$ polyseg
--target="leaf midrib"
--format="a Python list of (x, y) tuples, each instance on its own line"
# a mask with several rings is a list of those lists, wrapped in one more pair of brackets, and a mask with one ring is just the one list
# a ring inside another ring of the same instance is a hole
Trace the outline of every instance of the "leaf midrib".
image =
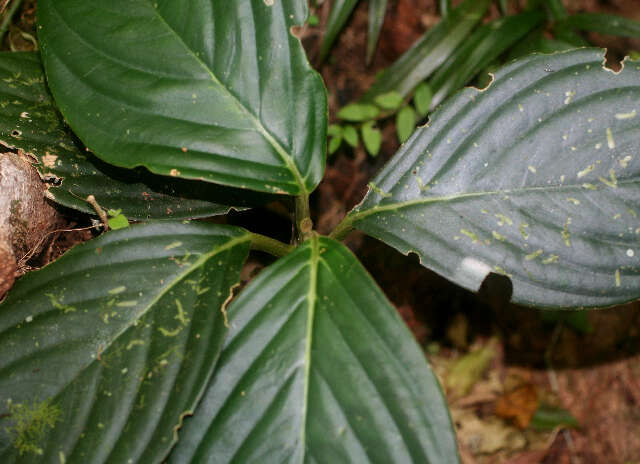
[(244, 113), (258, 131), (276, 151), (294, 176), (302, 195), (309, 195), (304, 180), (293, 159), (293, 156), (288, 153), (269, 132), (262, 123), (216, 76), (213, 71), (203, 60), (198, 57), (177, 32), (171, 27), (153, 4), (151, 0), (147, 0), (152, 9), (154, 10), (158, 18), (177, 39), (187, 51), (192, 58), (210, 75), (212, 80), (223, 89), (242, 113)]
[[(511, 195), (532, 192), (543, 192), (547, 191), (554, 192), (569, 191), (577, 189), (581, 191), (585, 191), (583, 184), (562, 184), (564, 185), (530, 187), (490, 191), (471, 192), (440, 196), (424, 197), (395, 203), (391, 203), (383, 205), (377, 204), (372, 208), (360, 211), (356, 210), (350, 214), (351, 222), (357, 222), (371, 215), (381, 212), (398, 210), (404, 208), (418, 205), (442, 202), (448, 202), (463, 199), (499, 195)], [(633, 184), (640, 184), (640, 179), (617, 179), (617, 186)], [(369, 188), (368, 195), (372, 192), (371, 186)]]

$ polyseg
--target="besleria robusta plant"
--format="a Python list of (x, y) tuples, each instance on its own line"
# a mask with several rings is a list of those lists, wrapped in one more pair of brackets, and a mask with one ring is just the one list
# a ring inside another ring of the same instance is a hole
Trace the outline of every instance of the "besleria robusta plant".
[[(629, 60), (618, 74), (603, 67), (603, 50), (585, 48), (547, 55), (534, 53), (502, 67), (486, 90), (467, 88), (441, 104), (370, 184), (369, 193), (328, 237), (313, 231), (308, 198), (323, 177), (327, 147), (326, 89), (291, 29), (305, 22), (308, 8), (304, 0), (94, 0), (38, 0), (38, 38), (42, 53), (0, 54), (0, 135), (3, 143), (37, 157), (41, 173), (59, 180), (49, 191), (51, 202), (91, 213), (86, 197), (133, 220), (132, 226), (109, 231), (72, 249), (53, 263), (20, 279), (0, 306), (0, 461), (74, 463), (300, 462), (459, 463), (454, 432), (443, 395), (423, 353), (391, 304), (355, 257), (340, 241), (355, 227), (405, 253), (417, 253), (423, 265), (474, 292), (491, 272), (507, 276), (513, 284), (513, 302), (545, 308), (587, 308), (608, 306), (640, 298), (640, 64)], [(297, 235), (289, 244), (234, 226), (188, 220), (225, 213), (232, 207), (250, 207), (266, 195), (290, 196)], [(242, 289), (233, 293), (250, 250), (266, 251), (279, 258)]]

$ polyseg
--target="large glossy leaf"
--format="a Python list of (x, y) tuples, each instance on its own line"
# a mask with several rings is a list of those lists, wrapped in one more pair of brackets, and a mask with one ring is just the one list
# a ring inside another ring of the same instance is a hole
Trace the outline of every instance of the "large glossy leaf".
[(89, 194), (94, 195), (101, 206), (108, 209), (120, 209), (130, 219), (201, 217), (227, 213), (230, 207), (212, 203), (212, 199), (225, 200), (234, 205), (248, 205), (244, 196), (229, 188), (223, 188), (200, 182), (183, 180), (154, 175), (145, 170), (132, 171), (107, 165), (86, 150), (64, 123), (56, 110), (44, 80), (44, 74), (38, 53), (27, 52), (23, 53), (0, 53), (0, 143), (8, 147), (22, 149), (39, 160), (37, 167), (42, 177), (57, 182), (58, 186), (50, 188), (49, 192), (59, 204), (89, 213), (95, 212), (85, 200)]
[(307, 14), (307, 0), (160, 0), (153, 2), (146, 0), (44, 0), (38, 3), (39, 35), (49, 84), (62, 113), (81, 140), (103, 160), (121, 167), (145, 166), (155, 173), (202, 180), (271, 193), (305, 194), (314, 189), (323, 175), (326, 143), (326, 97), (321, 78), (309, 65), (300, 42), (289, 29), (304, 22)]
[(417, 130), (388, 166), (377, 176), (365, 200), (350, 215), (344, 225), (351, 224), (406, 253), (416, 251), (424, 265), (467, 288), (477, 290), (489, 271), (506, 274), (513, 282), (513, 299), (519, 303), (549, 307), (604, 306), (640, 297), (640, 155), (640, 64), (630, 61), (618, 75), (602, 67), (604, 56), (601, 50), (583, 49), (550, 55), (533, 55), (515, 62), (496, 73), (494, 83), (486, 90), (466, 89), (434, 113), (429, 125)]
[(419, 83), (430, 76), (441, 65), (442, 65), (480, 20), (490, 4), (490, 0), (465, 0), (437, 25), (433, 27), (390, 67), (381, 74), (363, 98), (366, 101), (373, 101), (376, 96), (395, 91), (407, 97)]
[(208, 381), (221, 348), (225, 331), (222, 307), (238, 277), (249, 248), (250, 233), (228, 226), (165, 222), (115, 231), (74, 248), (54, 263), (21, 279), (0, 308), (0, 462), (17, 462), (90, 463), (160, 462), (175, 441), (175, 432), (185, 414), (193, 410)]
[(423, 354), (395, 310), (353, 255), (342, 245), (330, 239), (313, 237), (295, 251), (262, 272), (229, 307), (230, 331), (212, 381), (194, 417), (186, 420), (177, 446), (170, 456), (170, 461), (178, 463), (197, 462), (310, 462), (449, 463), (458, 461), (454, 435), (443, 396)]
[(543, 20), (543, 13), (538, 10), (509, 16), (496, 20), (481, 27), (465, 40), (461, 45), (438, 70), (428, 83), (433, 92), (431, 103), (432, 108), (436, 106), (456, 90), (460, 88), (513, 44), (524, 36)]

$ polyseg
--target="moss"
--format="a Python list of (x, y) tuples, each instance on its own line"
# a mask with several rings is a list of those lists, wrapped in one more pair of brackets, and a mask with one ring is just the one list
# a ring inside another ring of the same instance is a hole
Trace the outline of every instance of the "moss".
[(35, 399), (31, 405), (22, 403), (14, 404), (8, 403), (11, 418), (13, 419), (14, 425), (5, 429), (10, 436), (13, 446), (19, 451), (20, 455), (31, 453), (42, 455), (43, 451), (40, 444), (45, 437), (47, 429), (53, 429), (55, 425), (60, 419), (61, 409), (56, 405), (52, 405), (49, 399), (38, 403)]

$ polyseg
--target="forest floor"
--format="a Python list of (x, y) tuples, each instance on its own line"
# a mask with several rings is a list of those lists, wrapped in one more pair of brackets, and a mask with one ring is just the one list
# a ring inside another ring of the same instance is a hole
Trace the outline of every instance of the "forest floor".
[[(444, 386), (458, 434), (463, 463), (495, 463), (640, 464), (640, 303), (587, 313), (586, 318), (568, 319), (513, 305), (497, 306), (452, 284), (380, 242), (353, 231), (346, 241), (395, 305), (422, 346)], [(434, 0), (390, 0), (378, 48), (371, 67), (366, 67), (364, 57), (367, 22), (367, 2), (361, 2), (326, 61), (319, 69), (328, 88), (330, 115), (336, 115), (337, 109), (356, 99), (368, 88), (377, 72), (389, 65), (439, 19)], [(382, 123), (383, 143), (379, 157), (371, 158), (361, 149), (342, 148), (330, 158), (325, 178), (312, 198), (313, 215), (318, 231), (328, 233), (352, 207), (362, 199), (370, 179), (399, 148), (392, 121)], [(25, 0), (6, 37), (2, 49), (33, 49), (35, 0)], [(599, 11), (615, 13), (640, 21), (640, 3), (636, 0), (566, 0), (569, 11)], [(303, 41), (312, 62), (316, 56), (331, 2), (326, 1), (314, 12), (320, 17), (320, 25), (302, 30)], [(640, 50), (640, 42), (593, 35), (591, 41), (610, 50), (610, 59), (615, 63), (630, 49)], [(91, 237), (90, 233), (61, 234), (52, 246), (52, 257), (60, 254), (75, 244)], [(231, 221), (250, 224), (257, 218), (272, 218), (267, 211), (236, 214)], [(291, 226), (283, 219), (269, 219), (270, 227), (286, 240)], [(251, 261), (243, 273), (247, 280), (267, 262), (259, 256)], [(70, 226), (86, 224), (86, 218), (70, 218)], [(569, 425), (557, 425), (560, 414)], [(518, 1), (513, 1), (510, 7), (517, 11)], [(491, 16), (499, 16), (494, 5)]]

